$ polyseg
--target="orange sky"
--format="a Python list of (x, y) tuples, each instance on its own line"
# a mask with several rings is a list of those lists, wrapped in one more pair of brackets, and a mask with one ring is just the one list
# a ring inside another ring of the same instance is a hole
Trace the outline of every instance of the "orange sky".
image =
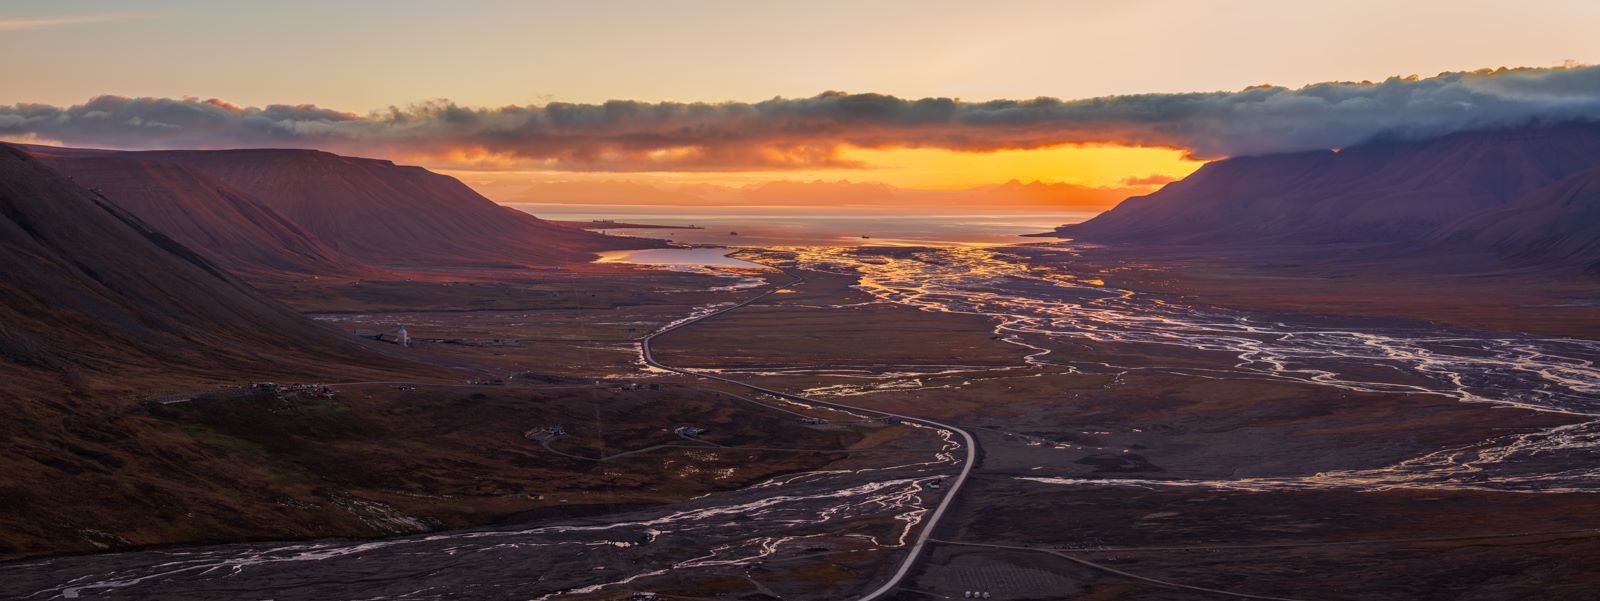
[[(1144, 180), (1181, 179), (1204, 163), (1185, 158), (1180, 150), (1157, 148), (1137, 148), (1097, 145), (1093, 146), (1063, 146), (1031, 150), (1001, 150), (989, 152), (960, 152), (937, 149), (874, 149), (846, 148), (840, 156), (864, 163), (872, 167), (786, 171), (746, 171), (682, 173), (664, 172), (634, 172), (630, 173), (545, 171), (518, 169), (440, 169), (505, 202), (537, 202), (553, 200), (530, 190), (529, 183), (574, 185), (630, 182), (667, 189), (696, 184), (738, 187), (774, 181), (879, 182), (909, 190), (956, 190), (973, 188), (1010, 181), (1056, 183), (1099, 188), (1131, 188), (1135, 194), (1154, 189), (1154, 184), (1126, 182), (1130, 177)], [(596, 184), (590, 188), (598, 191), (607, 187)]]
[[(1204, 163), (1186, 158), (1181, 150), (1160, 148), (1135, 148), (1115, 146), (1060, 146), (1033, 150), (1000, 150), (989, 152), (955, 152), (937, 149), (891, 149), (883, 150), (847, 149), (842, 156), (876, 166), (856, 176), (910, 188), (939, 189), (963, 188), (1015, 179), (1025, 182), (1068, 183), (1098, 187), (1118, 187), (1129, 177), (1166, 176), (1176, 179), (1188, 175)], [(837, 172), (819, 174), (820, 179), (843, 178), (848, 174)]]
[[(1439, 0), (1318, 3), (1241, 0), (1018, 1), (978, 5), (951, 0), (856, 2), (837, 0), (782, 4), (726, 1), (557, 3), (486, 0), (443, 5), (418, 1), (226, 3), (168, 0), (140, 2), (15, 0), (0, 7), (0, 53), (29, 60), (0, 61), (0, 102), (72, 106), (100, 94), (161, 98), (219, 98), (248, 107), (313, 106), (362, 114), (444, 97), (464, 107), (547, 106), (553, 102), (600, 103), (608, 100), (738, 102), (811, 98), (826, 90), (882, 93), (908, 99), (1128, 98), (1135, 94), (1234, 91), (1265, 82), (1292, 88), (1323, 81), (1354, 81), (1500, 66), (1600, 63), (1600, 36), (1593, 35), (1600, 3), (1571, 0)], [(828, 147), (796, 145), (798, 169), (737, 164), (753, 152), (783, 152), (783, 147), (729, 148), (701, 164), (670, 171), (604, 167), (604, 155), (559, 163), (468, 152), (455, 157), (381, 146), (382, 139), (353, 151), (449, 170), (470, 182), (511, 195), (519, 183), (632, 181), (667, 186), (698, 183), (738, 186), (774, 180), (878, 182), (922, 191), (968, 188), (1015, 180), (1119, 188), (1132, 177), (1157, 182), (1186, 175), (1201, 165), (1173, 149), (1066, 145), (984, 152), (952, 150), (948, 139)]]

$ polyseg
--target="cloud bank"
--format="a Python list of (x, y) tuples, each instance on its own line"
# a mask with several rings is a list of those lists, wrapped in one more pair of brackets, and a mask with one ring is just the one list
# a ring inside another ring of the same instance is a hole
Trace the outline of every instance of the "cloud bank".
[(0, 107), (0, 136), (52, 140), (71, 145), (140, 149), (272, 147), (310, 147), (351, 154), (393, 157), (442, 164), (606, 171), (762, 170), (860, 166), (839, 158), (844, 146), (934, 148), (968, 151), (1035, 148), (1068, 144), (1108, 144), (1181, 148), (1200, 159), (1349, 146), (1377, 136), (1416, 137), (1537, 122), (1600, 120), (1600, 66), (1457, 71), (1426, 78), (1393, 78), (1380, 82), (1326, 82), (1297, 89), (1261, 85), (1236, 92), (1126, 95), (1074, 100), (1048, 98), (971, 102), (948, 98), (904, 99), (886, 95), (827, 92), (814, 97), (756, 102), (693, 103), (613, 101), (597, 104), (556, 103), (473, 109), (442, 99), (360, 115), (308, 105), (240, 106), (218, 99), (99, 96), (81, 105), (18, 104)]
[(1127, 197), (1149, 192), (1149, 187), (1125, 188), (1101, 188), (1062, 183), (1008, 181), (1002, 184), (976, 186), (959, 189), (913, 189), (872, 182), (778, 180), (745, 185), (653, 183), (615, 180), (595, 181), (527, 181), (524, 177), (503, 181), (473, 181), (470, 185), (502, 202), (519, 203), (598, 205), (660, 205), (718, 207), (781, 206), (814, 209), (823, 198), (830, 210), (847, 209), (943, 208), (958, 211), (982, 206), (986, 209), (1099, 212), (1110, 209)]

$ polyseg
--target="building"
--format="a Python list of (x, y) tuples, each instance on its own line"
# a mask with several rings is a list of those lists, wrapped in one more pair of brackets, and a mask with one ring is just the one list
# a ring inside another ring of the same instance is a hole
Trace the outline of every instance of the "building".
[(411, 346), (411, 342), (405, 326), (399, 325), (397, 328), (395, 333), (397, 344), (403, 347), (407, 347)]
[(547, 442), (565, 435), (566, 434), (563, 427), (559, 425), (554, 425), (541, 428), (532, 429), (524, 433), (524, 437), (529, 440), (533, 440), (543, 442)]

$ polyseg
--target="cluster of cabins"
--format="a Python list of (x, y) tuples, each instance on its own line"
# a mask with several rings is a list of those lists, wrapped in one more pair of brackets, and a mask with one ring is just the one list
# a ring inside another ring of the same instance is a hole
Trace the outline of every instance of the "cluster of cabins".
[(288, 394), (298, 394), (315, 398), (332, 399), (335, 393), (334, 389), (325, 384), (310, 383), (292, 384), (280, 384), (272, 382), (261, 382), (209, 390), (176, 392), (143, 396), (138, 399), (141, 403), (152, 403), (164, 405), (187, 402), (197, 399), (239, 399), (266, 395), (281, 399)]
[(546, 442), (565, 435), (566, 434), (563, 427), (559, 425), (554, 425), (541, 428), (535, 428), (524, 433), (524, 437), (529, 440), (533, 440), (541, 442)]
[(336, 392), (327, 384), (313, 384), (315, 383), (282, 385), (275, 383), (268, 382), (251, 384), (250, 389), (263, 390), (280, 395), (287, 393), (300, 393), (317, 398), (332, 398)]
[(695, 438), (707, 432), (707, 429), (689, 425), (683, 425), (674, 429), (674, 433), (680, 437), (689, 438)]

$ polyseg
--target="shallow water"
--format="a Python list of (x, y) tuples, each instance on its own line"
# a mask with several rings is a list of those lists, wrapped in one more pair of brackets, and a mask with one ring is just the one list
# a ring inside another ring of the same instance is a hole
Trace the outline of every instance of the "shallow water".
[(1425, 454), (1382, 469), (1327, 472), (1289, 479), (1209, 482), (1212, 487), (1251, 490), (1318, 488), (1465, 488), (1533, 492), (1600, 491), (1600, 341), (1506, 333), (1455, 331), (1424, 325), (1408, 326), (1371, 320), (1355, 323), (1254, 313), (1183, 304), (1175, 299), (1113, 288), (1058, 263), (1038, 270), (1024, 256), (1004, 249), (952, 248), (887, 253), (871, 249), (811, 248), (790, 250), (803, 268), (860, 275), (859, 288), (882, 300), (930, 311), (980, 315), (994, 319), (996, 333), (1035, 351), (1027, 361), (1114, 372), (1131, 368), (1056, 356), (1027, 342), (1029, 336), (1072, 338), (1103, 344), (1157, 344), (1230, 354), (1238, 361), (1226, 369), (1165, 368), (1171, 373), (1205, 378), (1264, 377), (1365, 392), (1442, 395), (1462, 401), (1568, 414), (1590, 420), (1578, 424), (1493, 438), (1476, 444)]
[(610, 229), (606, 233), (664, 239), (684, 244), (714, 244), (730, 246), (853, 246), (857, 245), (974, 246), (1014, 244), (1042, 240), (1025, 236), (1089, 218), (1094, 213), (994, 211), (975, 210), (957, 213), (926, 213), (840, 207), (681, 207), (650, 205), (513, 204), (509, 206), (546, 218), (578, 221), (611, 220), (626, 223), (678, 226), (696, 226), (704, 229)]
[(728, 256), (734, 250), (726, 248), (667, 248), (663, 249), (651, 249), (608, 251), (601, 253), (597, 263), (625, 263), (647, 265), (729, 267), (752, 269), (768, 269), (766, 266)]
[(602, 518), (558, 521), (547, 525), (455, 531), (371, 541), (328, 540), (307, 542), (219, 545), (59, 558), (0, 566), (0, 597), (34, 599), (111, 597), (167, 600), (241, 598), (308, 599), (542, 599), (604, 591), (625, 591), (630, 584), (651, 577), (708, 570), (738, 575), (752, 565), (820, 549), (889, 550), (902, 548), (927, 511), (921, 494), (954, 464), (957, 444), (948, 432), (938, 431), (941, 450), (910, 454), (881, 467), (808, 471), (776, 477), (743, 489), (710, 495), (689, 502)]
[(727, 256), (736, 249), (722, 248), (668, 248), (654, 249), (608, 251), (601, 254), (595, 263), (624, 263), (659, 269), (702, 274), (730, 280), (729, 284), (711, 287), (709, 291), (735, 291), (758, 287), (767, 284), (764, 279), (751, 274), (755, 271), (773, 271), (771, 267)]
[[(1379, 469), (1329, 471), (1297, 477), (1191, 480), (1025, 478), (1042, 486), (1192, 487), (1247, 492), (1290, 490), (1479, 489), (1535, 493), (1600, 491), (1600, 343), (1586, 340), (1412, 327), (1386, 322), (1343, 323), (1185, 305), (1174, 299), (1119, 290), (1057, 265), (1042, 271), (1013, 250), (964, 247), (890, 252), (869, 248), (813, 247), (786, 250), (803, 268), (859, 275), (860, 288), (880, 300), (930, 311), (983, 315), (993, 320), (997, 334), (1034, 351), (1019, 369), (1052, 364), (1105, 372), (1132, 369), (1103, 363), (1087, 364), (1029, 345), (1029, 337), (1066, 337), (1102, 344), (1160, 344), (1232, 354), (1238, 361), (1221, 369), (1161, 368), (1177, 374), (1209, 378), (1266, 377), (1351, 390), (1442, 395), (1462, 401), (1567, 413), (1590, 421), (1533, 432), (1513, 434), (1422, 455)], [(0, 594), (37, 599), (103, 595), (167, 599), (222, 598), (270, 589), (277, 599), (352, 598), (545, 598), (564, 593), (619, 591), (653, 577), (702, 570), (732, 570), (821, 548), (898, 549), (927, 510), (918, 493), (953, 461), (946, 432), (946, 452), (874, 469), (807, 471), (668, 507), (594, 520), (572, 520), (529, 528), (495, 528), (373, 541), (243, 544), (62, 558), (0, 566)], [(667, 263), (662, 266), (707, 269), (699, 252), (693, 264)], [(932, 373), (964, 370), (962, 366), (943, 366)]]

